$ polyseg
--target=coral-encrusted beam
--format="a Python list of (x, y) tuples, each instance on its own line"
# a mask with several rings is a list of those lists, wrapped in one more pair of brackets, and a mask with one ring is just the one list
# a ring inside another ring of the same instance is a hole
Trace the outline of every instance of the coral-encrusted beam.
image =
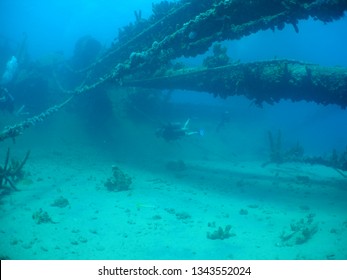
[(276, 102), (282, 99), (289, 99), (293, 101), (298, 101), (302, 100), (311, 101), (321, 104), (336, 104), (344, 108), (347, 106), (347, 68), (339, 67), (328, 67), (288, 60), (273, 60), (269, 61), (239, 64), (232, 64), (220, 67), (212, 68), (202, 68), (171, 71), (160, 77), (156, 77), (142, 80), (125, 80), (123, 85), (130, 86), (165, 89), (181, 89), (212, 93), (223, 98), (234, 95), (244, 95), (259, 104), (263, 102), (272, 103)]

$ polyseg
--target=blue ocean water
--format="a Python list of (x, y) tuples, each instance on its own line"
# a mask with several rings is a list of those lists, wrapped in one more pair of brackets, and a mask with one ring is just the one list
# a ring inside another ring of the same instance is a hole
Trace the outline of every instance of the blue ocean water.
[[(182, 90), (145, 90), (123, 87), (118, 80), (116, 85), (109, 84), (104, 88), (77, 97), (62, 109), (26, 129), (17, 137), (0, 142), (0, 157), (5, 157), (3, 169), (12, 167), (7, 162), (23, 159), (27, 150), (31, 152), (20, 177), (10, 179), (16, 186), (16, 191), (8, 181), (1, 179), (0, 198), (1, 220), (0, 257), (14, 259), (347, 259), (347, 233), (346, 201), (347, 195), (347, 168), (332, 166), (334, 153), (346, 163), (347, 143), (347, 110), (336, 105), (324, 105), (311, 102), (282, 100), (276, 103), (259, 106), (244, 96), (234, 96), (223, 99), (207, 93)], [(0, 85), (10, 105), (0, 108), (0, 128), (24, 122), (27, 117), (34, 117), (69, 97), (69, 91), (84, 86), (90, 76), (70, 73), (69, 67), (75, 70), (91, 65), (95, 61), (77, 57), (79, 49), (96, 53), (95, 60), (106, 53), (117, 40), (118, 30), (135, 21), (137, 15), (144, 19), (152, 16), (152, 4), (161, 1), (135, 0), (123, 2), (107, 0), (45, 1), (1, 0), (0, 5), (0, 74), (14, 72)], [(331, 67), (347, 67), (347, 16), (327, 24), (311, 19), (298, 21), (299, 33), (289, 24), (282, 30), (264, 30), (237, 40), (220, 42), (232, 62), (244, 63), (277, 59), (288, 59)], [(303, 148), (303, 158), (286, 162), (270, 161), (277, 142), (281, 153), (294, 153), (292, 148)], [(212, 52), (212, 46), (205, 54), (192, 57), (179, 57), (176, 61), (190, 67), (199, 67)], [(19, 53), (18, 64), (11, 68), (6, 65)], [(119, 181), (123, 184), (119, 190), (115, 185)], [(8, 147), (11, 151), (6, 161)]]

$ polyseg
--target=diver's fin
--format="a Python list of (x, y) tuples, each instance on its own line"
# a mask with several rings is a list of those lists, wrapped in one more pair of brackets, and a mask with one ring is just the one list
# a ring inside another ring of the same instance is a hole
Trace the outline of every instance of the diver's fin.
[(205, 132), (203, 129), (201, 129), (197, 131), (190, 131), (185, 133), (185, 135), (189, 136), (194, 135), (204, 136)]
[(189, 118), (188, 118), (183, 127), (183, 130), (186, 130), (188, 127), (190, 120)]

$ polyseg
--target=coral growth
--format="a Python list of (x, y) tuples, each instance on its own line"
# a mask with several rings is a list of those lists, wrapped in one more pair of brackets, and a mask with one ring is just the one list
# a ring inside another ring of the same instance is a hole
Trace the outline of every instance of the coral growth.
[(283, 150), (282, 145), (282, 134), (280, 129), (275, 137), (272, 132), (268, 130), (268, 135), (270, 150), (270, 160), (267, 162), (263, 164), (263, 167), (271, 163), (282, 164), (280, 163), (289, 162), (303, 162), (304, 160), (304, 150), (302, 146), (301, 146), (299, 142), (297, 142), (295, 146), (293, 146), (287, 150)]
[(290, 230), (288, 231), (283, 231), (280, 236), (281, 242), (276, 244), (278, 245), (276, 246), (291, 246), (304, 244), (310, 240), (318, 230), (318, 224), (314, 223), (314, 219), (315, 215), (313, 214), (308, 214), (306, 217), (299, 220), (290, 224)]
[(107, 189), (109, 191), (111, 191), (116, 192), (129, 190), (132, 182), (132, 179), (126, 174), (117, 167), (113, 165), (112, 168), (112, 173), (113, 173), (112, 177), (108, 178), (104, 185)]
[(7, 189), (18, 190), (15, 185), (16, 182), (24, 177), (24, 175), (23, 168), (29, 156), (30, 152), (29, 150), (26, 155), (22, 161), (21, 162), (17, 160), (13, 159), (10, 160), (10, 150), (8, 147), (4, 163), (4, 167), (0, 166), (0, 190), (3, 190), (7, 188)]
[(38, 224), (47, 223), (51, 223), (55, 224), (56, 222), (53, 221), (46, 211), (43, 211), (41, 207), (40, 209), (34, 212), (32, 216), (33, 220)]
[[(288, 162), (297, 162), (313, 164), (318, 164), (333, 168), (335, 170), (341, 175), (346, 178), (347, 176), (342, 172), (347, 170), (347, 148), (340, 154), (334, 149), (329, 157), (324, 156), (313, 156), (309, 157), (304, 155), (304, 148), (298, 142), (293, 146), (289, 149), (285, 150), (282, 147), (282, 135), (280, 129), (275, 137), (272, 132), (268, 130), (268, 135), (270, 150), (270, 160), (262, 164), (263, 168), (264, 167), (271, 163), (280, 164)], [(299, 178), (300, 182), (303, 178)]]
[(229, 58), (227, 54), (227, 48), (218, 43), (217, 43), (213, 45), (213, 56), (206, 57), (203, 62), (203, 66), (210, 68), (218, 67), (226, 65), (229, 63)]
[[(215, 231), (211, 232), (213, 233), (207, 232), (207, 238), (210, 239), (215, 240), (219, 239), (222, 240), (227, 239), (231, 237), (235, 236), (235, 234), (230, 232), (231, 228), (231, 225), (226, 225), (224, 228), (224, 230), (220, 225)], [(211, 227), (215, 227), (215, 223), (213, 222), (214, 223), (209, 223), (210, 228)]]

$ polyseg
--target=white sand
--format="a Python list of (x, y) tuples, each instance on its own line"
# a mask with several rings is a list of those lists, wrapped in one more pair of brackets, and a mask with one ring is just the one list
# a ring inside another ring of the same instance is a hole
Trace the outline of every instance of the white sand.
[[(2, 256), (14, 259), (328, 259), (347, 259), (347, 217), (346, 205), (347, 191), (346, 180), (335, 171), (326, 167), (297, 164), (270, 165), (261, 168), (262, 162), (234, 162), (207, 160), (185, 160), (186, 170), (175, 172), (166, 170), (164, 160), (140, 165), (103, 160), (92, 154), (85, 158), (78, 152), (69, 154), (50, 152), (39, 158), (32, 154), (25, 168), (30, 174), (30, 181), (26, 180), (16, 184), (20, 191), (1, 197), (1, 240), (0, 251)], [(318, 231), (304, 244), (289, 246), (282, 245), (280, 238), (282, 231), (290, 232), (290, 225), (311, 213), (315, 215), (314, 222), (318, 224)], [(130, 191), (108, 192), (103, 184), (111, 174), (111, 164), (115, 164), (134, 179)], [(213, 232), (218, 226), (232, 225), (231, 232), (236, 235), (224, 240), (212, 240), (207, 238), (207, 232)], [(36, 224), (31, 215), (41, 208), (48, 213), (55, 223)], [(61, 195), (69, 201), (69, 206), (62, 208), (50, 206)], [(309, 176), (309, 182), (301, 182), (297, 176)], [(189, 217), (180, 219), (178, 214), (186, 213)], [(208, 227), (209, 223), (215, 223), (216, 228)], [(241, 209), (247, 210), (245, 215), (240, 214)]]

